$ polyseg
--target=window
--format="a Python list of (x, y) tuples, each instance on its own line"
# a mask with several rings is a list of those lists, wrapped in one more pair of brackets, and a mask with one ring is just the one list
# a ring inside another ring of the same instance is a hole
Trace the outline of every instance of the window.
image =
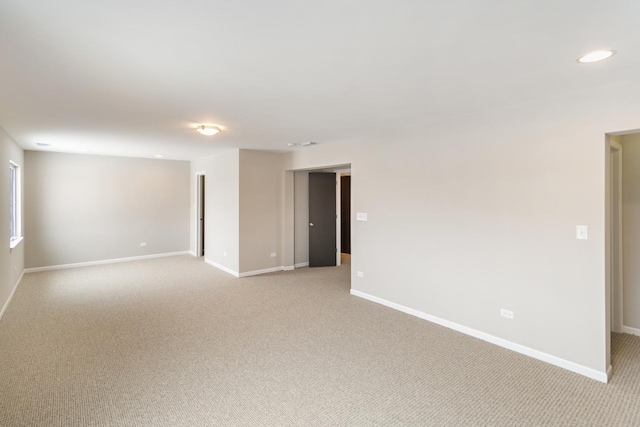
[(9, 168), (10, 198), (10, 248), (13, 249), (22, 240), (21, 229), (21, 200), (20, 177), (20, 167), (15, 163), (10, 161)]

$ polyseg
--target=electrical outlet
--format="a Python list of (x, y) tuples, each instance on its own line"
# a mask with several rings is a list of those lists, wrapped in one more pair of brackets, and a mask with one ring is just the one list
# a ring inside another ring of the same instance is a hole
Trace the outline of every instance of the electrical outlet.
[(588, 227), (586, 226), (582, 226), (578, 225), (577, 227), (576, 225), (576, 238), (582, 240), (588, 240)]
[(500, 310), (500, 315), (503, 317), (511, 319), (515, 318), (514, 317), (514, 312), (509, 310), (503, 309)]
[(147, 245), (147, 243), (145, 242), (141, 242), (140, 245), (140, 247), (146, 247)]
[(364, 277), (364, 273), (361, 271), (357, 271), (356, 275), (358, 276), (356, 277), (362, 277), (360, 278)]
[(223, 256), (227, 257), (225, 256), (227, 256), (227, 252), (225, 251), (223, 252)]
[(274, 258), (274, 256), (275, 258), (277, 254), (276, 252), (272, 252), (270, 255), (270, 257)]

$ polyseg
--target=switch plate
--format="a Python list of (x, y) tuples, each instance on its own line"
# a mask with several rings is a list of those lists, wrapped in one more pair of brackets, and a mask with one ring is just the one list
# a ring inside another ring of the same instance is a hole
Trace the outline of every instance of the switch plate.
[(277, 254), (275, 253), (277, 252), (271, 252), (270, 257), (274, 258), (274, 256), (275, 258)]
[(146, 247), (147, 245), (147, 243), (145, 242), (141, 242), (140, 245), (140, 247)]
[(515, 318), (514, 317), (514, 312), (509, 310), (503, 309), (500, 310), (500, 315), (503, 317), (511, 319)]
[(367, 213), (359, 212), (357, 212), (357, 217), (355, 218), (359, 221), (367, 221)]
[(356, 277), (364, 277), (364, 273), (361, 271), (357, 271), (356, 275), (358, 276)]
[(582, 226), (578, 225), (577, 227), (576, 225), (576, 238), (582, 240), (587, 240), (588, 238), (588, 227), (586, 226)]

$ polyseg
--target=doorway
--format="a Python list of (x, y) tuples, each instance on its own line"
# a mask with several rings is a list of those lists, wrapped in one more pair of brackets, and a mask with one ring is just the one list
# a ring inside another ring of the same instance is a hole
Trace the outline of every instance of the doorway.
[[(314, 169), (305, 169), (290, 171), (293, 182), (289, 193), (291, 198), (292, 220), (291, 230), (293, 231), (291, 238), (292, 248), (292, 263), (296, 269), (310, 266), (310, 253), (313, 243), (310, 244), (310, 223), (317, 223), (310, 219), (309, 204), (309, 176), (313, 173), (324, 173), (332, 176), (331, 193), (334, 199), (332, 203), (333, 213), (326, 212), (326, 216), (334, 222), (335, 242), (330, 250), (335, 262), (330, 265), (340, 266), (344, 260), (344, 255), (341, 254), (343, 229), (342, 224), (346, 222), (349, 226), (348, 232), (349, 238), (349, 251), (352, 252), (354, 239), (351, 235), (350, 214), (343, 218), (342, 209), (342, 182), (341, 177), (351, 175), (351, 164), (330, 166)], [(349, 190), (349, 199), (352, 193)], [(351, 204), (349, 200), (349, 209)]]
[(196, 257), (203, 257), (205, 254), (205, 173), (198, 173), (196, 176), (196, 239), (195, 237), (196, 245)]
[(622, 228), (622, 145), (610, 139), (610, 205), (609, 207), (610, 221), (610, 312), (611, 332), (618, 333), (622, 333), (624, 328), (623, 323), (623, 255)]

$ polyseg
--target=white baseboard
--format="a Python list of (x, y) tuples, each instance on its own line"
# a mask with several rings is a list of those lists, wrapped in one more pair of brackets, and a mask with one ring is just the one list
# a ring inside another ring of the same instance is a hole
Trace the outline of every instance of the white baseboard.
[(0, 320), (2, 319), (16, 291), (24, 276), (25, 272), (25, 270), (24, 269), (17, 281), (13, 288), (13, 289), (3, 307), (1, 311), (0, 312)]
[(623, 326), (623, 332), (629, 334), (640, 336), (640, 329), (629, 327), (627, 326)]
[(245, 272), (240, 273), (228, 268), (209, 259), (205, 258), (205, 262), (213, 266), (234, 276), (240, 278), (258, 275), (275, 272), (284, 271), (289, 271), (294, 270), (294, 266), (281, 266), (264, 269)]
[(58, 265), (41, 267), (29, 268), (25, 269), (25, 273), (29, 273), (45, 271), (64, 269), (99, 265), (116, 263), (125, 262), (148, 259), (190, 254), (187, 250), (186, 251), (178, 252), (158, 254), (130, 257), (95, 261)]
[(608, 373), (599, 371), (522, 345), (455, 323), (393, 302), (377, 297), (368, 294), (357, 290), (351, 289), (351, 294), (417, 317), (457, 331), (505, 348), (534, 358), (604, 383), (608, 383)]
[(302, 262), (304, 263), (299, 263), (295, 264), (294, 268), (300, 268), (307, 267), (309, 266), (309, 262)]
[(221, 270), (235, 277), (240, 277), (239, 273), (233, 270), (215, 262), (205, 257), (204, 261), (208, 264)]
[(193, 256), (196, 257), (197, 257), (196, 252), (194, 251), (189, 251), (188, 253)]

